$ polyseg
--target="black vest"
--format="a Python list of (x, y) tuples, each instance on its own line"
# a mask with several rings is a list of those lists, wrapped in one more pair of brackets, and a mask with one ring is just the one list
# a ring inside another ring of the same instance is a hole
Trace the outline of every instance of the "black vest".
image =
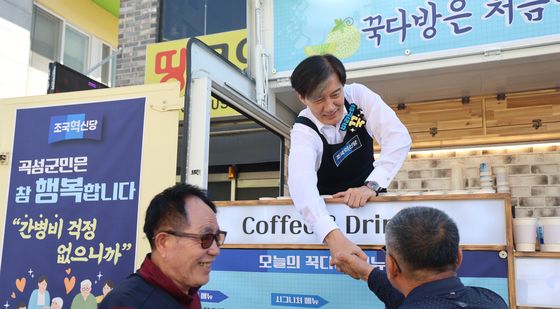
[(347, 131), (342, 143), (329, 145), (325, 138), (319, 131), (316, 125), (308, 118), (301, 116), (297, 117), (295, 123), (299, 123), (307, 126), (314, 130), (319, 136), (323, 143), (323, 152), (321, 164), (317, 173), (318, 182), (317, 187), (321, 195), (331, 195), (355, 187), (361, 187), (374, 168), (373, 143), (372, 137), (368, 133), (365, 126), (365, 121), (362, 117), (358, 119), (359, 124), (356, 126), (355, 116), (363, 115), (360, 109), (354, 105), (354, 110), (350, 112), (351, 106), (345, 99), (345, 107), (348, 113), (343, 119), (341, 126), (347, 126)]

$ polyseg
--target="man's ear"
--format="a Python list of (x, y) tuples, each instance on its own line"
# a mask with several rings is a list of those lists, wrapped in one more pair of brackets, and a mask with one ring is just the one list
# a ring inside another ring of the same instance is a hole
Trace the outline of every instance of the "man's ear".
[(296, 93), (296, 94), (298, 98), (301, 103), (307, 106), (307, 104), (305, 102), (305, 98), (297, 92)]
[(459, 247), (457, 255), (456, 268), (457, 270), (461, 265), (463, 256), (462, 251), (461, 247), (460, 249)]
[(386, 268), (387, 276), (392, 279), (393, 278), (394, 278), (398, 275), (399, 271), (399, 269), (398, 265), (394, 259), (391, 255), (386, 255)]
[(169, 245), (170, 240), (171, 242), (171, 237), (169, 237), (170, 235), (166, 233), (158, 233), (154, 238), (154, 242), (155, 250), (157, 250), (162, 257), (165, 257), (166, 253), (167, 250), (166, 250)]

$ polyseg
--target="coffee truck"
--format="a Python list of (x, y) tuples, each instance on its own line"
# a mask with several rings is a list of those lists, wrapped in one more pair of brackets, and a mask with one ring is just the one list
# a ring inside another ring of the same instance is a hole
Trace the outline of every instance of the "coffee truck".
[[(537, 141), (555, 142), (560, 139), (558, 123), (558, 94), (560, 67), (552, 65), (560, 60), (559, 5), (554, 0), (536, 3), (489, 1), (478, 3), (463, 1), (439, 1), (374, 4), (370, 1), (350, 1), (344, 6), (325, 5), (325, 1), (251, 1), (246, 44), (248, 67), (244, 72), (226, 60), (224, 54), (202, 38), (185, 40), (175, 53), (160, 51), (159, 68), (171, 69), (176, 85), (150, 85), (146, 88), (94, 90), (90, 96), (55, 95), (57, 105), (146, 97), (143, 153), (139, 186), (136, 241), (127, 233), (128, 253), (133, 253), (133, 267), (128, 254), (128, 271), (138, 266), (148, 248), (141, 232), (141, 213), (152, 195), (177, 181), (192, 183), (207, 189), (219, 207), (218, 220), (222, 229), (228, 231), (226, 243), (214, 265), (210, 282), (199, 291), (204, 308), (274, 308), (278, 306), (325, 308), (383, 308), (383, 304), (368, 290), (366, 284), (339, 273), (329, 263), (330, 253), (316, 238), (293, 207), (285, 180), (290, 126), (302, 107), (290, 88), (289, 77), (295, 65), (309, 55), (331, 53), (342, 59), (348, 70), (348, 83), (360, 82), (381, 95), (407, 126), (413, 138), (413, 153), (410, 158), (431, 158), (420, 163), (430, 165), (442, 164), (439, 178), (433, 170), (427, 180), (411, 169), (405, 173), (421, 179), (399, 180), (388, 190), (396, 196), (373, 197), (363, 209), (350, 209), (336, 199), (326, 199), (328, 209), (334, 220), (350, 239), (365, 250), (370, 264), (384, 269), (384, 225), (401, 208), (415, 206), (431, 206), (445, 210), (458, 224), (465, 256), (459, 275), (465, 284), (487, 287), (499, 294), (512, 307), (558, 307), (560, 254), (552, 252), (522, 253), (514, 249), (512, 225), (512, 205), (512, 196), (506, 193), (478, 194), (396, 195), (401, 192), (422, 191), (443, 191), (447, 185), (440, 178), (448, 178), (445, 163), (432, 153), (481, 153), (498, 144), (531, 144)], [(11, 215), (8, 205), (3, 252), (7, 254), (6, 239), (23, 239), (18, 227), (25, 215)], [(27, 158), (11, 160), (10, 142), (3, 140), (0, 151), (14, 174), (20, 175), (19, 168)], [(68, 279), (87, 269), (59, 264), (60, 278)], [(45, 102), (45, 98), (9, 101), (11, 105)], [(20, 289), (23, 275), (19, 270), (9, 278)], [(3, 131), (15, 132), (12, 121), (0, 123)], [(0, 184), (15, 194), (6, 177), (1, 177)], [(177, 67), (184, 68), (185, 77), (179, 76)], [(105, 229), (127, 228), (121, 224)]]

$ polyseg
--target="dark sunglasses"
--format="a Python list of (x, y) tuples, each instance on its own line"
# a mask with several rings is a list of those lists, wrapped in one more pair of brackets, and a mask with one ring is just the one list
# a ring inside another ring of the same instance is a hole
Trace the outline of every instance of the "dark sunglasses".
[(211, 247), (215, 240), (218, 247), (222, 246), (225, 240), (227, 233), (226, 231), (219, 231), (215, 234), (210, 233), (206, 234), (197, 234), (187, 233), (175, 231), (162, 231), (162, 233), (169, 234), (178, 237), (183, 237), (195, 239), (199, 240), (202, 248), (207, 249)]

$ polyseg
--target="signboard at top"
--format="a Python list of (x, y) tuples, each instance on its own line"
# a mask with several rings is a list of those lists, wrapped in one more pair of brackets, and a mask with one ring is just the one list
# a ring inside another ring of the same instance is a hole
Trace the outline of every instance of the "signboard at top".
[[(327, 208), (333, 220), (350, 241), (363, 245), (379, 245), (384, 244), (385, 236), (385, 227), (389, 220), (400, 210), (407, 207), (423, 206), (437, 208), (447, 213), (457, 224), (461, 237), (461, 245), (506, 245), (506, 234), (504, 201), (499, 199), (487, 200), (436, 200), (383, 202), (367, 203), (363, 208), (353, 209), (341, 204), (327, 204)], [(217, 214), (221, 229), (228, 231), (228, 244), (320, 244), (320, 242), (303, 220), (294, 207), (290, 205), (263, 205), (259, 207), (235, 206), (232, 205), (220, 208)], [(471, 228), (476, 225), (476, 229)]]
[[(172, 41), (151, 44), (147, 46), (146, 55), (146, 61), (145, 84), (161, 83), (169, 81), (177, 81), (180, 83), (181, 97), (185, 95), (186, 77), (186, 46), (189, 39), (181, 39)], [(231, 31), (196, 37), (241, 69), (247, 68), (247, 29)], [(238, 115), (240, 114), (218, 99), (213, 96), (211, 100), (211, 117), (218, 117)]]
[(341, 5), (339, 1), (327, 0), (284, 0), (274, 2), (274, 59), (275, 69), (280, 72), (293, 70), (298, 63), (309, 55), (331, 53), (346, 62), (372, 61), (394, 57), (442, 52), (454, 56), (460, 55), (461, 51), (457, 50), (498, 43), (500, 47), (520, 45), (517, 41), (538, 38), (558, 42), (560, 33), (560, 0), (486, 0), (478, 1), (456, 0), (395, 1), (350, 0)]

